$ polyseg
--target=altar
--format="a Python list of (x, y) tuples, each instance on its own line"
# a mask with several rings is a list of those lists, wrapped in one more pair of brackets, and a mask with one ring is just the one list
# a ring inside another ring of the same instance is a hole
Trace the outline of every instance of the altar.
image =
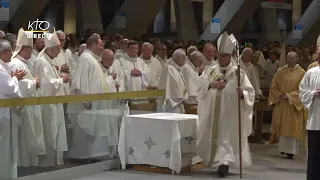
[(125, 169), (127, 164), (133, 164), (150, 165), (160, 167), (167, 167), (174, 172), (179, 174), (184, 166), (190, 166), (192, 162), (192, 158), (196, 156), (196, 127), (198, 116), (196, 115), (169, 113), (152, 113), (150, 114), (138, 114), (125, 116), (122, 121), (120, 130), (118, 150), (122, 168)]

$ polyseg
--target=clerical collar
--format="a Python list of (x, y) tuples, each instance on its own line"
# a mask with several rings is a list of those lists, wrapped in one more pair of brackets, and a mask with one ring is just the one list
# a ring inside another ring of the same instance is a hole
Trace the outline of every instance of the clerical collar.
[(161, 60), (166, 62), (167, 61), (167, 57), (165, 55), (165, 58), (160, 57), (158, 54), (154, 57), (156, 57), (156, 59)]
[(204, 66), (207, 66), (212, 64), (216, 61), (212, 58), (212, 59), (210, 62), (206, 57), (203, 63)]
[(139, 57), (131, 57), (127, 54), (123, 55), (125, 56), (125, 58), (132, 61), (133, 60), (135, 60)]
[(87, 53), (91, 54), (97, 61), (99, 58), (99, 56), (98, 56), (91, 51), (92, 50), (85, 49), (83, 53)]
[(297, 63), (293, 68), (289, 68), (287, 64), (283, 67), (290, 69), (295, 69), (300, 67), (299, 63), (298, 65)]
[(168, 60), (167, 64), (171, 65), (176, 69), (179, 71), (181, 71), (181, 67), (176, 64), (172, 58)]

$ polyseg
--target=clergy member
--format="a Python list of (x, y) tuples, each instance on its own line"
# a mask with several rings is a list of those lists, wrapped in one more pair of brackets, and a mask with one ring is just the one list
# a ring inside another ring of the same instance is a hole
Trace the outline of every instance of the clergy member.
[(217, 51), (216, 47), (212, 46), (214, 45), (210, 43), (206, 43), (203, 47), (203, 54), (206, 58), (203, 63), (203, 64), (205, 68), (206, 69), (217, 64), (216, 60), (215, 59), (216, 55), (216, 51)]
[[(83, 52), (86, 48), (86, 44), (84, 43), (80, 45), (77, 52), (74, 54), (74, 58), (77, 65), (77, 62), (79, 58)], [(76, 69), (75, 67), (74, 69)]]
[[(16, 118), (18, 122), (20, 119), (20, 126), (18, 127), (19, 135), (19, 162), (18, 166), (23, 167), (38, 166), (38, 159), (40, 155), (44, 155), (46, 153), (45, 146), (43, 130), (42, 118), (41, 109), (40, 105), (36, 105), (32, 106), (28, 106), (15, 108), (12, 108), (12, 118)], [(32, 43), (33, 39), (27, 38), (25, 31), (21, 28), (18, 33), (17, 40), (16, 49), (13, 54), (11, 61), (9, 64), (10, 69), (14, 72), (18, 70), (24, 70), (27, 74), (23, 80), (19, 81), (19, 85), (21, 93), (21, 97), (24, 98), (39, 97), (38, 89), (40, 88), (40, 81), (38, 77), (34, 77), (29, 67), (30, 65), (28, 62), (31, 58), (33, 42)]]
[[(0, 179), (8, 179), (17, 178), (18, 148), (18, 141), (17, 143), (18, 136), (17, 132), (18, 122), (11, 119), (11, 115), (10, 108), (0, 108), (0, 160)], [(0, 99), (18, 98), (22, 96), (21, 95), (18, 82), (25, 78), (26, 72), (22, 70), (15, 71), (14, 73), (9, 73), (11, 71), (6, 63), (9, 63), (12, 56), (12, 48), (9, 41), (0, 38)], [(14, 141), (10, 141), (11, 137)]]
[[(318, 67), (319, 65), (318, 61), (316, 61), (314, 62), (308, 66), (307, 71), (312, 68), (314, 67)], [(320, 53), (320, 47), (318, 47), (316, 54), (319, 55)]]
[(193, 52), (198, 51), (198, 48), (194, 46), (189, 46), (191, 47), (188, 47), (186, 52), (187, 54), (188, 59), (190, 59), (190, 56)]
[(190, 104), (194, 104), (198, 102), (197, 99), (197, 85), (199, 80), (199, 76), (201, 67), (203, 67), (203, 64), (202, 64), (205, 58), (201, 52), (197, 51), (195, 51), (190, 55), (189, 59), (182, 68), (182, 70), (181, 70), (185, 84), (187, 95), (186, 103)]
[(183, 78), (182, 72), (182, 67), (185, 63), (187, 58), (186, 53), (185, 51), (181, 49), (177, 49), (173, 54), (172, 58), (168, 60), (168, 61), (162, 71), (159, 83), (159, 89), (165, 89), (166, 93), (164, 103), (165, 111), (167, 112), (178, 113), (183, 113), (185, 112), (183, 104), (183, 101), (188, 98), (186, 98), (186, 89)]
[[(320, 162), (320, 145), (319, 147), (320, 141), (320, 121), (319, 116), (320, 116), (319, 112), (320, 102), (320, 86), (319, 88), (320, 80), (320, 70), (319, 66), (312, 68), (306, 72), (299, 86), (299, 96), (301, 101), (308, 110), (308, 118), (306, 127), (308, 136), (308, 151), (307, 176), (307, 180), (318, 180), (320, 176), (319, 166)], [(317, 61), (320, 62), (320, 57), (318, 53)]]
[(266, 88), (270, 88), (272, 80), (275, 74), (278, 69), (279, 65), (278, 56), (278, 52), (275, 50), (271, 50), (269, 53), (269, 59), (267, 59), (265, 69), (265, 78), (263, 82), (264, 87)]
[(102, 51), (101, 58), (101, 67), (103, 71), (107, 82), (109, 86), (110, 92), (123, 92), (124, 90), (124, 76), (119, 60), (115, 59), (113, 51), (109, 49), (105, 49)]
[(298, 59), (298, 55), (294, 52), (290, 52), (287, 56), (287, 65), (278, 69), (272, 81), (269, 94), (269, 106), (273, 106), (272, 125), (272, 130), (275, 136), (275, 137), (279, 137), (279, 145), (278, 149), (281, 154), (286, 154), (287, 159), (293, 159), (293, 156), (299, 154), (300, 142), (303, 142), (305, 137), (305, 123), (306, 111), (304, 111), (304, 107), (299, 98), (299, 84), (303, 77), (305, 72), (297, 63)]
[(44, 39), (42, 38), (34, 38), (33, 41), (33, 48), (31, 58), (27, 61), (28, 65), (29, 69), (30, 67), (31, 73), (34, 73), (33, 69), (34, 65), (35, 62), (39, 54), (43, 49), (45, 45), (44, 44)]
[(245, 73), (241, 69), (240, 84), (238, 88), (237, 67), (231, 65), (231, 55), (235, 48), (235, 46), (232, 41), (228, 36), (227, 31), (218, 38), (218, 60), (219, 64), (211, 67), (203, 72), (198, 83), (198, 107), (199, 123), (197, 129), (197, 154), (203, 159), (203, 163), (211, 167), (218, 167), (218, 174), (220, 177), (224, 177), (228, 174), (229, 166), (239, 167), (239, 156), (238, 105), (238, 98), (241, 97), (241, 107), (242, 133), (241, 137), (242, 141), (242, 167), (247, 167), (252, 164), (248, 140), (252, 130), (252, 116), (255, 97), (254, 89)]
[[(50, 104), (46, 105), (42, 105), (42, 115), (44, 134), (46, 150), (46, 154), (39, 158), (39, 166), (44, 167), (52, 167), (57, 165), (61, 165), (64, 163), (63, 158), (63, 153), (68, 150), (66, 134), (65, 117), (63, 108), (63, 104)], [(68, 83), (70, 81), (70, 77), (65, 74), (59, 74), (53, 63), (55, 57), (57, 57), (60, 52), (60, 43), (56, 31), (52, 34), (50, 33), (48, 38), (44, 39), (45, 44), (45, 48), (40, 52), (38, 58), (35, 62), (34, 67), (34, 75), (40, 78), (41, 84), (41, 89), (39, 89), (39, 93), (41, 97), (52, 96), (61, 96), (65, 95), (64, 87), (64, 83)]]
[(124, 72), (125, 80), (125, 87), (126, 91), (141, 91), (146, 90), (150, 83), (150, 73), (148, 65), (140, 58), (137, 56), (139, 47), (138, 46), (138, 42), (134, 41), (130, 41), (128, 44), (128, 49), (127, 54), (126, 54), (119, 60), (122, 66)]
[(115, 58), (119, 60), (120, 59), (127, 53), (128, 49), (128, 43), (131, 42), (127, 39), (122, 39), (120, 42), (120, 49), (116, 50), (115, 54)]
[(153, 57), (152, 53), (153, 53), (154, 48), (152, 44), (148, 42), (147, 42), (142, 45), (142, 53), (140, 56), (141, 59), (146, 63), (149, 68), (150, 74), (150, 82), (148, 87), (146, 88), (150, 90), (154, 89), (157, 89), (159, 82), (160, 76), (161, 70), (162, 72), (162, 67), (159, 61)]
[(260, 80), (259, 75), (256, 68), (252, 63), (251, 65), (251, 61), (253, 54), (253, 50), (250, 48), (245, 48), (242, 52), (240, 63), (240, 66), (241, 68), (246, 74), (249, 79), (250, 83), (251, 83), (255, 90), (256, 96), (261, 96), (262, 94), (262, 92), (260, 88)]
[[(110, 154), (109, 149), (109, 143), (108, 138), (110, 134), (109, 122), (114, 118), (107, 110), (112, 109), (112, 105), (109, 101), (103, 100), (101, 101), (96, 101), (84, 103), (79, 103), (69, 104), (68, 109), (69, 117), (73, 124), (73, 134), (72, 141), (68, 155), (73, 159), (93, 159), (100, 160), (100, 158), (104, 158)], [(103, 44), (99, 34), (92, 34), (86, 42), (88, 48), (83, 52), (78, 61), (78, 66), (73, 78), (71, 89), (72, 94), (92, 94), (107, 93), (111, 91), (106, 81), (102, 70), (98, 61), (98, 59), (103, 50)]]
[(159, 46), (159, 48), (157, 50), (157, 55), (155, 57), (160, 63), (162, 67), (164, 67), (165, 63), (166, 65), (168, 53), (167, 46), (163, 43), (162, 42)]

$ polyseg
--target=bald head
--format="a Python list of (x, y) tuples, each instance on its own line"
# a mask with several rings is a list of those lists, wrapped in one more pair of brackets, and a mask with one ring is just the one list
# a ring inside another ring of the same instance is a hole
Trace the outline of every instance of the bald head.
[(81, 44), (79, 47), (78, 51), (79, 55), (80, 56), (86, 48), (87, 45), (85, 44)]
[(104, 49), (102, 52), (101, 56), (101, 60), (102, 64), (106, 67), (108, 67), (112, 66), (114, 59), (114, 52), (112, 50), (108, 49)]
[(213, 46), (214, 45), (210, 43), (206, 43), (203, 47), (203, 55), (205, 56), (208, 61), (210, 61), (214, 60), (214, 57), (215, 59), (217, 53), (217, 49)]
[(154, 47), (151, 43), (147, 42), (143, 43), (143, 44), (141, 48), (142, 53), (142, 57), (146, 60), (150, 60), (151, 57), (154, 49)]
[(247, 63), (251, 62), (253, 55), (253, 50), (250, 48), (249, 47), (245, 48), (242, 52), (242, 58), (243, 62)]
[(299, 57), (297, 53), (295, 52), (289, 52), (287, 55), (287, 64), (289, 68), (291, 68), (295, 67), (298, 61)]

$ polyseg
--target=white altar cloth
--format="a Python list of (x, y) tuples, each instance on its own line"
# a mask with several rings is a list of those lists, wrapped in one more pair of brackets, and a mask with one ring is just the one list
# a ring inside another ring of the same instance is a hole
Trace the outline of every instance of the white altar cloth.
[(199, 116), (195, 115), (170, 113), (153, 113), (149, 114), (142, 114), (125, 116), (122, 121), (120, 130), (118, 150), (123, 170), (126, 168), (126, 164), (144, 164), (162, 167), (167, 167), (179, 174), (183, 166), (192, 164), (191, 163), (192, 158), (196, 156), (196, 122)]

